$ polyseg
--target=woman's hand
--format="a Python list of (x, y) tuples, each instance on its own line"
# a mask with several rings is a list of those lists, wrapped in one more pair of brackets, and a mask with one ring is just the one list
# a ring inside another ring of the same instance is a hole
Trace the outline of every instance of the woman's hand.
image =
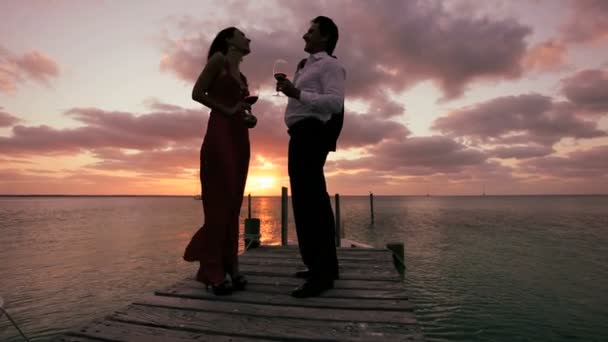
[(242, 101), (238, 103), (234, 107), (228, 108), (228, 109), (224, 111), (227, 116), (234, 116), (236, 115), (245, 113), (245, 111), (251, 110), (251, 105)]
[(245, 114), (244, 119), (246, 127), (250, 128), (254, 128), (255, 127), (257, 123), (257, 119), (254, 115), (250, 114)]

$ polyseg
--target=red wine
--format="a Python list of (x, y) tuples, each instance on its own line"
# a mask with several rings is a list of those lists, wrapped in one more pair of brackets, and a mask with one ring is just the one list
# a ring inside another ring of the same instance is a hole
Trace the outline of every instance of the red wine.
[(281, 81), (285, 79), (286, 79), (286, 74), (282, 73), (275, 73), (274, 76), (277, 81)]
[(258, 98), (258, 96), (254, 95), (250, 96), (245, 97), (243, 101), (251, 105), (257, 102)]

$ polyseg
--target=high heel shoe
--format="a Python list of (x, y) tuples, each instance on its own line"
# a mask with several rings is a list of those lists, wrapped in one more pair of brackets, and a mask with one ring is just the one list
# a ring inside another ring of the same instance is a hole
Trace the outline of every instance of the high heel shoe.
[(247, 279), (242, 275), (238, 275), (234, 277), (231, 277), (232, 281), (232, 286), (233, 290), (238, 291), (245, 290), (245, 288), (248, 283)]
[(209, 291), (209, 288), (211, 288), (214, 295), (218, 296), (229, 295), (233, 292), (233, 288), (228, 281), (224, 281), (218, 284), (205, 284), (206, 288), (206, 291)]
[(233, 289), (227, 279), (217, 284), (211, 283), (204, 275), (202, 266), (198, 271), (195, 278), (199, 282), (205, 284), (206, 291), (209, 291), (209, 288), (211, 288), (213, 293), (218, 296), (227, 295), (232, 293)]

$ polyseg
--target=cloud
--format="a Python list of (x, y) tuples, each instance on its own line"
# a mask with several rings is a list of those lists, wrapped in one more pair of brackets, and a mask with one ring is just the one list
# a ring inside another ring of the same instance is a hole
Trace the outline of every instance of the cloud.
[(569, 4), (571, 8), (571, 13), (569, 17), (562, 27), (561, 31), (566, 41), (576, 43), (581, 43), (589, 41), (596, 41), (608, 38), (608, 3), (604, 0), (570, 0)]
[[(284, 2), (275, 10), (281, 12), (282, 20), (277, 20), (273, 12), (249, 6), (246, 10), (252, 15), (242, 19), (240, 27), (252, 40), (252, 53), (244, 60), (243, 69), (252, 84), (273, 85), (271, 74), (273, 60), (280, 58), (288, 60), (294, 69), (300, 58), (304, 57), (302, 35), (307, 28), (309, 20), (321, 13), (325, 13), (336, 21), (341, 33), (336, 53), (347, 70), (347, 92), (350, 97), (368, 98), (379, 89), (389, 89), (398, 92), (407, 88), (420, 81), (431, 80), (440, 86), (447, 98), (453, 98), (462, 94), (467, 84), (480, 79), (516, 78), (521, 75), (520, 61), (525, 54), (526, 46), (524, 39), (532, 30), (512, 20), (504, 20), (461, 16), (448, 12), (439, 1), (365, 1), (361, 2), (311, 4), (303, 2)], [(164, 56), (161, 61), (161, 68), (188, 82), (193, 82), (204, 65), (206, 58), (206, 51), (212, 38), (207, 32), (222, 29), (212, 17), (208, 22), (198, 21), (185, 17), (175, 25), (185, 30), (180, 37), (174, 38), (164, 35)], [(290, 20), (291, 26), (297, 30), (289, 29), (284, 24), (285, 20)], [(258, 22), (264, 22), (265, 26), (261, 29)]]
[(12, 127), (12, 135), (7, 137), (0, 137), (0, 153), (12, 155), (45, 155), (76, 154), (84, 151), (102, 148), (120, 148), (127, 149), (148, 150), (168, 148), (178, 144), (191, 144), (201, 142), (207, 115), (203, 110), (179, 109), (171, 111), (160, 111), (137, 115), (126, 112), (106, 111), (95, 108), (72, 108), (65, 113), (85, 125), (83, 127), (57, 129), (46, 125), (30, 126), (19, 125)]
[(523, 61), (523, 65), (527, 70), (534, 69), (545, 71), (553, 71), (563, 66), (567, 57), (568, 48), (567, 44), (556, 39), (552, 39), (536, 44), (529, 49)]
[(551, 146), (563, 138), (568, 137), (578, 139), (608, 136), (607, 133), (599, 129), (596, 122), (586, 121), (576, 116), (576, 106), (567, 102), (555, 102), (549, 97), (537, 94), (501, 97), (450, 113), (434, 121), (432, 128), (447, 134), (472, 140), (475, 144), (513, 145), (534, 143), (543, 146)]
[(369, 156), (353, 160), (344, 160), (336, 161), (332, 166), (340, 170), (364, 169), (387, 172), (405, 176), (426, 175), (461, 172), (464, 167), (483, 165), (487, 157), (483, 152), (470, 148), (447, 137), (441, 136), (432, 136), (430, 137), (412, 137), (396, 141), (386, 141), (369, 149)]
[[(115, 174), (111, 175), (98, 173), (93, 170), (82, 169), (74, 170), (66, 170), (60, 173), (46, 172), (28, 172), (16, 169), (0, 169), (0, 193), (5, 194), (104, 194), (108, 195), (117, 194), (135, 194), (142, 195), (161, 194), (194, 193), (196, 188), (196, 176), (189, 179), (176, 179), (172, 177), (168, 179), (145, 177), (124, 176)], [(178, 191), (175, 186), (180, 187)]]
[(405, 113), (405, 106), (401, 103), (396, 102), (380, 95), (373, 98), (370, 108), (368, 113), (372, 115), (376, 116), (380, 118), (390, 118), (399, 116)]
[(4, 47), (0, 46), (0, 92), (15, 92), (19, 84), (24, 82), (28, 79), (47, 86), (50, 84), (50, 80), (59, 76), (60, 71), (59, 66), (55, 60), (41, 52), (35, 50), (27, 52), (21, 56), (17, 56)]
[[(281, 159), (286, 157), (289, 138), (284, 120), (284, 104), (275, 104), (267, 100), (261, 99), (253, 106), (253, 112), (259, 120), (256, 127), (250, 131), (250, 136), (252, 152), (252, 156), (256, 154), (262, 154), (267, 158), (274, 158)], [(341, 150), (375, 145), (387, 139), (401, 139), (409, 135), (410, 131), (400, 123), (388, 120), (376, 115), (355, 113), (347, 110), (345, 114), (345, 121), (338, 145)]]
[(0, 127), (10, 127), (16, 124), (17, 123), (22, 122), (22, 120), (6, 112), (4, 112), (2, 107), (0, 107)]
[(393, 121), (383, 119), (370, 114), (354, 114), (347, 112), (345, 115), (345, 119), (342, 133), (340, 137), (339, 144), (340, 148), (346, 148), (363, 147), (377, 144), (385, 140), (401, 140), (412, 133), (403, 125)]
[(15, 62), (20, 69), (27, 73), (28, 76), (33, 79), (42, 83), (48, 84), (50, 78), (59, 76), (59, 68), (56, 62), (51, 58), (38, 51), (31, 51), (16, 59)]
[(552, 154), (555, 150), (552, 147), (548, 146), (522, 145), (517, 146), (501, 147), (491, 149), (487, 149), (486, 152), (493, 157), (504, 159), (512, 158), (517, 159), (525, 159), (544, 156)]
[(199, 152), (200, 148), (197, 146), (188, 148), (184, 147), (163, 150), (143, 151), (135, 153), (127, 153), (118, 149), (107, 149), (95, 151), (94, 157), (100, 161), (92, 164), (87, 167), (99, 170), (118, 171), (116, 170), (133, 171), (141, 175), (145, 175), (157, 177), (176, 177), (186, 174), (191, 174), (194, 169), (198, 174), (199, 162)]
[(596, 70), (589, 69), (580, 71), (571, 76), (561, 80), (562, 92), (571, 102), (581, 107), (581, 109), (592, 114), (606, 114), (608, 111), (608, 70)]
[(530, 160), (523, 162), (520, 166), (522, 171), (526, 172), (565, 178), (580, 178), (594, 180), (598, 180), (595, 178), (608, 178), (608, 145), (603, 145), (584, 150), (580, 150), (569, 153), (565, 157), (557, 156), (549, 156)]

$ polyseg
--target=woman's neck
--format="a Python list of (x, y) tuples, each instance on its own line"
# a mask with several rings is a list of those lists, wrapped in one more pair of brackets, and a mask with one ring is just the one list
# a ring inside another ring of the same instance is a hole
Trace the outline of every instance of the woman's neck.
[(228, 61), (231, 66), (232, 67), (238, 70), (243, 57), (242, 53), (236, 49), (229, 49), (226, 55), (226, 57)]

